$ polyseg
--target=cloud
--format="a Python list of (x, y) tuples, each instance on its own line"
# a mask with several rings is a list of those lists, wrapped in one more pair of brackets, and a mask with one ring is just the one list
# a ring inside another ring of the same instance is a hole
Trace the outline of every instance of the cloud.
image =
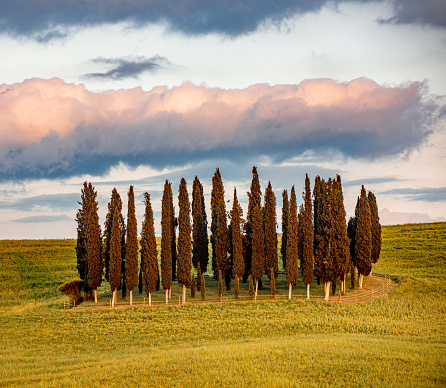
[(12, 222), (23, 223), (49, 223), (63, 221), (73, 221), (73, 219), (72, 219), (66, 215), (39, 215), (37, 216), (30, 216), (12, 220)]
[(391, 0), (390, 2), (393, 8), (394, 14), (393, 16), (387, 19), (380, 19), (380, 23), (401, 24), (411, 24), (416, 23), (424, 25), (429, 25), (437, 27), (446, 28), (446, 2), (443, 0), (426, 0), (422, 1), (416, 0)]
[(138, 78), (139, 75), (145, 72), (151, 72), (153, 73), (160, 69), (168, 67), (172, 65), (168, 59), (157, 55), (149, 58), (143, 56), (137, 57), (111, 58), (96, 58), (91, 62), (107, 65), (113, 65), (112, 69), (101, 73), (90, 73), (83, 76), (87, 78), (102, 80), (118, 80), (128, 78)]
[(437, 118), (438, 106), (433, 102), (426, 102), (427, 93), (424, 83), (415, 82), (393, 87), (382, 86), (369, 79), (359, 78), (346, 83), (337, 82), (331, 79), (306, 80), (296, 85), (276, 85), (256, 84), (244, 89), (226, 89), (197, 86), (187, 83), (174, 88), (160, 87), (145, 92), (141, 88), (114, 90), (95, 93), (89, 91), (82, 85), (68, 84), (59, 79), (33, 79), (12, 85), (0, 85), (0, 176), (7, 179), (67, 177), (84, 173), (100, 175), (121, 161), (131, 166), (148, 165), (159, 168), (218, 158), (240, 161), (265, 155), (274, 163), (300, 154), (308, 150), (323, 152), (337, 150), (350, 157), (370, 160), (407, 152), (420, 145), (431, 132), (430, 126)]
[(211, 1), (189, 0), (178, 2), (170, 2), (162, 0), (137, 1), (121, 0), (115, 1), (101, 0), (61, 2), (57, 0), (35, 0), (31, 2), (23, 0), (0, 2), (0, 31), (13, 36), (28, 37), (44, 42), (57, 38), (64, 38), (72, 29), (107, 24), (114, 24), (124, 22), (136, 27), (156, 23), (166, 23), (171, 30), (193, 35), (211, 33), (216, 33), (235, 36), (255, 31), (261, 24), (266, 23), (279, 24), (284, 20), (298, 14), (319, 11), (329, 0), (297, 2), (290, 0), (275, 2), (268, 0), (249, 0), (241, 2), (237, 0), (224, 0), (216, 2)]
[(77, 201), (80, 201), (80, 190), (78, 193), (45, 194), (37, 196), (23, 197), (19, 199), (13, 199), (6, 201), (0, 201), (0, 209), (11, 209), (23, 211), (45, 211), (49, 210), (54, 211), (64, 211), (77, 209), (79, 207)]
[(428, 214), (424, 213), (408, 212), (392, 212), (385, 208), (379, 212), (380, 222), (383, 225), (392, 225), (412, 223), (421, 223), (442, 222), (446, 221), (445, 217), (441, 217), (431, 218)]
[(367, 186), (392, 182), (401, 181), (402, 179), (397, 177), (389, 176), (385, 176), (383, 177), (375, 177), (362, 179), (352, 180), (347, 181), (343, 182), (343, 186), (346, 187), (358, 186), (360, 188), (363, 184), (367, 190)]
[(446, 198), (446, 187), (440, 187), (438, 188), (420, 188), (416, 189), (412, 188), (397, 188), (385, 191), (380, 194), (388, 194), (403, 197), (411, 201), (441, 202), (444, 202)]

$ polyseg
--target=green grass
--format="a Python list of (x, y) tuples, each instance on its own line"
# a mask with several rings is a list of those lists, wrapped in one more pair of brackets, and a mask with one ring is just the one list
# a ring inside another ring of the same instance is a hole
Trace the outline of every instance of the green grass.
[[(446, 385), (446, 292), (445, 277), (446, 223), (383, 227), (383, 247), (381, 259), (374, 267), (373, 272), (388, 272), (400, 285), (389, 297), (362, 304), (347, 304), (300, 300), (235, 303), (223, 303), (175, 305), (150, 308), (140, 306), (124, 309), (62, 310), (64, 298), (57, 289), (59, 284), (76, 276), (74, 240), (16, 241), (0, 241), (0, 386), (173, 386), (398, 386), (425, 387)], [(264, 292), (268, 293), (268, 280), (264, 280)], [(209, 280), (207, 296), (213, 286)], [(317, 286), (313, 282), (312, 289), (316, 294)]]

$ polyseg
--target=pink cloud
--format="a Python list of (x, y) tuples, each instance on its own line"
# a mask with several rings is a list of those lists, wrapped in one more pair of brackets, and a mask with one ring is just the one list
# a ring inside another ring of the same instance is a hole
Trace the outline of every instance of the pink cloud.
[(192, 153), (224, 152), (229, 158), (233, 152), (277, 153), (290, 155), (313, 148), (336, 148), (351, 156), (371, 157), (397, 153), (418, 145), (425, 139), (428, 129), (424, 123), (431, 121), (433, 107), (423, 102), (425, 86), (417, 82), (395, 87), (382, 86), (369, 79), (360, 78), (344, 83), (328, 79), (305, 80), (295, 85), (276, 85), (258, 84), (242, 89), (209, 88), (188, 83), (172, 88), (158, 87), (146, 92), (140, 88), (91, 92), (82, 85), (69, 84), (55, 78), (50, 80), (32, 79), (11, 85), (0, 85), (0, 149), (0, 159), (10, 151), (21, 150), (14, 161), (8, 163), (18, 170), (21, 162), (33, 166), (33, 158), (45, 161), (46, 165), (57, 162), (58, 157), (67, 164), (85, 150), (91, 155), (125, 158), (131, 155), (149, 155), (166, 151), (182, 154), (176, 162), (181, 163)]

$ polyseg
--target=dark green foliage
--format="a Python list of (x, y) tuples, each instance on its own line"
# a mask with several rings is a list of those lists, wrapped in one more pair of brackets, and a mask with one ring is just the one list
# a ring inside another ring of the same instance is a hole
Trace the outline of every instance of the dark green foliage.
[(125, 266), (126, 264), (125, 273), (125, 282), (128, 289), (131, 290), (138, 284), (138, 254), (139, 246), (138, 248), (137, 223), (135, 211), (135, 206), (133, 186), (130, 186), (128, 194), (128, 203), (127, 226), (126, 255)]
[(300, 268), (302, 272), (303, 266), (303, 260), (304, 238), (304, 206), (303, 204), (299, 206), (299, 207), (297, 219), (298, 227), (298, 245), (297, 243), (298, 260), (300, 264)]
[(77, 228), (77, 242), (75, 250), (76, 250), (77, 264), (77, 269), (79, 273), (79, 277), (85, 281), (88, 269), (87, 265), (87, 233), (86, 228), (89, 205), (89, 201), (90, 195), (87, 182), (84, 182), (83, 190), (81, 188), (81, 201), (77, 203), (82, 206), (77, 212), (76, 216)]
[(331, 200), (331, 208), (332, 222), (330, 230), (331, 238), (331, 254), (333, 258), (334, 272), (332, 280), (334, 285), (336, 283), (336, 279), (341, 276), (348, 273), (350, 270), (350, 251), (349, 247), (350, 243), (347, 232), (346, 219), (342, 190), (341, 179), (339, 175), (337, 175), (335, 180), (332, 181)]
[(270, 272), (270, 277), (269, 275), (270, 283), (271, 296), (274, 297), (276, 293), (276, 289), (275, 284), (276, 277), (274, 275), (274, 268), (271, 268), (269, 272)]
[(249, 278), (249, 297), (250, 295), (251, 299), (254, 299), (255, 293), (255, 291), (253, 278), (252, 274)]
[[(231, 217), (231, 235), (233, 264), (232, 271), (234, 278), (239, 278), (243, 276), (245, 272), (245, 264), (243, 256), (243, 248), (241, 230), (241, 214), (242, 210), (238, 202), (236, 190), (234, 187), (234, 192), (233, 205)], [(237, 286), (238, 288), (238, 284), (236, 281)]]
[(196, 175), (193, 183), (192, 206), (193, 232), (193, 247), (192, 262), (194, 267), (196, 268), (200, 267), (203, 272), (206, 272), (209, 259), (207, 228), (207, 219), (203, 191), (203, 187)]
[(375, 195), (369, 191), (368, 194), (368, 198), (371, 216), (372, 245), (371, 256), (372, 263), (376, 263), (379, 259), (381, 248), (381, 226), (379, 220), (378, 208)]
[(118, 208), (115, 208), (113, 218), (113, 222), (110, 240), (110, 251), (109, 274), (109, 281), (112, 291), (116, 291), (120, 284), (122, 276), (121, 272), (122, 264), (122, 259), (121, 232), (119, 216)]
[(358, 196), (355, 211), (355, 217), (350, 217), (347, 227), (347, 234), (350, 241), (349, 247), (351, 260), (350, 266), (351, 278), (351, 288), (354, 289), (355, 285), (355, 278), (354, 273), (355, 275), (356, 258), (355, 254), (356, 234), (357, 217), (359, 206), (359, 198)]
[(265, 271), (265, 252), (264, 233), (262, 225), (262, 219), (260, 207), (259, 203), (255, 202), (252, 214), (252, 224), (253, 228), (252, 235), (252, 253), (251, 272), (256, 281), (260, 279)]
[(234, 295), (235, 299), (239, 299), (239, 278), (236, 274), (235, 276), (235, 280)]
[[(119, 219), (122, 236), (121, 241), (121, 245), (124, 252), (125, 252), (125, 224), (124, 219), (122, 215), (122, 201), (120, 196), (115, 187), (112, 191), (110, 202), (108, 204), (108, 210), (105, 223), (104, 237), (103, 260), (105, 268), (105, 278), (108, 282), (109, 278), (109, 272), (110, 250), (110, 246), (111, 236), (113, 221), (114, 211), (116, 207), (118, 210)], [(123, 257), (125, 259), (125, 253)]]
[(195, 298), (196, 294), (195, 281), (195, 279), (193, 272), (191, 275), (190, 281), (191, 297), (194, 298)]
[(58, 287), (59, 291), (60, 291), (71, 298), (72, 302), (73, 302), (77, 305), (81, 303), (83, 300), (82, 295), (81, 297), (81, 292), (84, 286), (84, 281), (80, 279), (71, 279)]
[(163, 193), (162, 202), (161, 227), (161, 271), (162, 285), (164, 290), (170, 289), (172, 284), (172, 194), (170, 181), (166, 180)]
[(201, 276), (202, 270), (201, 272), (200, 262), (198, 262), (197, 269), (197, 291), (200, 291), (201, 289)]
[(303, 197), (304, 201), (303, 218), (303, 233), (301, 269), (303, 280), (306, 285), (310, 284), (313, 280), (314, 253), (313, 249), (314, 245), (314, 235), (313, 214), (311, 196), (310, 179), (306, 173), (305, 184), (305, 191)]
[(248, 194), (249, 199), (248, 206), (247, 217), (245, 227), (245, 233), (247, 245), (245, 255), (245, 276), (251, 272), (253, 249), (253, 215), (255, 206), (258, 205), (261, 210), (261, 191), (260, 186), (259, 179), (256, 166), (254, 166), (252, 170), (253, 175), (249, 193)]
[(97, 193), (89, 182), (88, 189), (90, 194), (86, 227), (86, 231), (87, 239), (86, 243), (87, 247), (87, 260), (88, 264), (87, 266), (88, 270), (87, 275), (87, 284), (90, 289), (95, 290), (101, 285), (102, 279), (101, 252), (101, 233), (98, 215), (98, 204), (96, 200)]
[(201, 297), (204, 302), (205, 298), (205, 283), (204, 272), (201, 272), (200, 277), (201, 275), (200, 283), (200, 287)]
[(150, 195), (146, 192), (144, 195), (145, 211), (144, 220), (142, 225), (141, 238), (141, 271), (143, 275), (143, 280), (147, 296), (155, 290), (159, 281), (158, 262), (158, 257), (155, 233), (154, 224), (153, 213), (150, 200)]
[(186, 179), (182, 178), (179, 188), (179, 195), (178, 199), (179, 205), (179, 213), (178, 220), (179, 226), (178, 249), (178, 271), (177, 275), (179, 284), (189, 285), (190, 281), (192, 265), (191, 238), (190, 208), (190, 206), (186, 183)]
[(271, 281), (271, 276), (277, 279), (278, 269), (277, 244), (278, 246), (276, 227), (276, 199), (270, 181), (265, 191), (264, 218), (264, 225), (265, 257), (267, 275)]
[(220, 301), (223, 295), (223, 280), (221, 270), (219, 270), (218, 273), (218, 295)]
[(355, 263), (359, 273), (368, 276), (371, 270), (371, 257), (372, 243), (371, 220), (371, 216), (369, 204), (364, 186), (362, 186), (358, 209), (355, 244), (355, 253), (356, 263)]
[(178, 220), (175, 216), (175, 208), (173, 205), (173, 195), (172, 193), (170, 197), (171, 199), (171, 246), (172, 268), (172, 281), (176, 280), (177, 260), (178, 256), (177, 255), (177, 250), (176, 241), (177, 243), (176, 234), (176, 229), (178, 225)]
[(282, 229), (281, 252), (283, 269), (286, 269), (286, 257), (287, 235), (288, 218), (289, 208), (289, 204), (287, 190), (283, 190), (282, 195)]
[(287, 258), (286, 275), (286, 279), (288, 283), (293, 285), (297, 282), (298, 276), (298, 236), (297, 213), (297, 205), (295, 192), (294, 185), (291, 190), (290, 201), (290, 205), (289, 209), (287, 231), (288, 234), (287, 239), (287, 247), (286, 254)]
[(227, 228), (226, 213), (224, 197), (224, 188), (218, 167), (212, 179), (211, 204), (211, 213), (212, 217), (211, 228), (211, 238), (213, 261), (214, 277), (218, 277), (218, 271), (221, 271), (223, 277), (225, 277), (230, 268), (229, 267), (229, 258), (227, 255)]
[(326, 244), (324, 227), (322, 223), (322, 216), (324, 205), (326, 201), (326, 186), (325, 181), (318, 176), (316, 176), (313, 191), (314, 226), (314, 243), (313, 247), (314, 263), (314, 275), (318, 278), (318, 283), (324, 276), (324, 259), (327, 253), (326, 250)]

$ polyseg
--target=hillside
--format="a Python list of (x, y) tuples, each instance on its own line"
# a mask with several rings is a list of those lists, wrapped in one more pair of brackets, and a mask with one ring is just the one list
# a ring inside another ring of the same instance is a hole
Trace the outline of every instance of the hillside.
[(87, 310), (63, 310), (64, 296), (56, 289), (61, 283), (76, 276), (74, 240), (0, 241), (0, 327), (0, 386), (130, 386), (134, 385), (153, 386), (327, 386), (444, 386), (446, 382), (446, 341), (444, 318), (446, 311), (445, 269), (446, 265), (446, 223), (383, 227), (383, 248), (381, 257), (372, 271), (389, 273), (399, 286), (390, 296), (367, 303), (347, 304), (299, 300), (270, 302), (234, 303), (176, 306), (169, 307)]

